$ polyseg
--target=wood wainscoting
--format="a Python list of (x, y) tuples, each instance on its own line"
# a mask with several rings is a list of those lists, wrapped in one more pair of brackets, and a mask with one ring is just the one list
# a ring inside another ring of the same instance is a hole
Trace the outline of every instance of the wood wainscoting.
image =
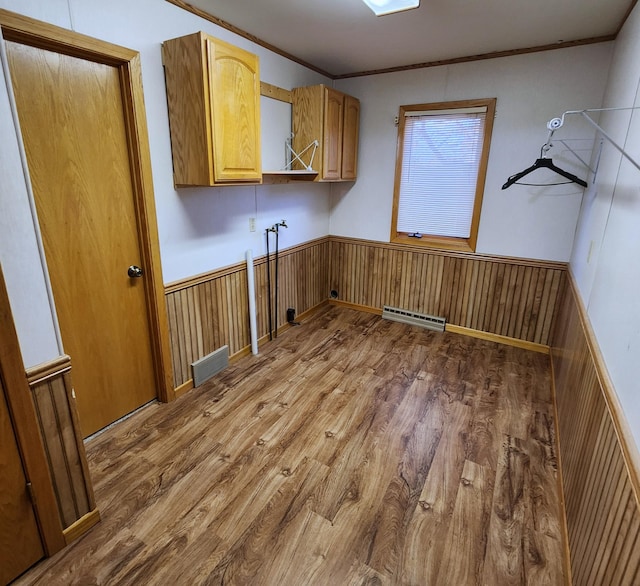
[(571, 569), (574, 584), (611, 585), (632, 585), (640, 582), (640, 517), (637, 455), (634, 442), (627, 427), (601, 356), (586, 313), (571, 277), (570, 284), (559, 309), (551, 352), (557, 401), (560, 453)]
[(32, 393), (44, 443), (57, 501), (59, 514), (67, 543), (80, 536), (99, 520), (76, 410), (71, 379), (71, 364), (69, 356), (64, 356), (54, 361), (28, 369), (27, 376)]
[(447, 324), (549, 347), (551, 329), (558, 302), (564, 290), (566, 278), (566, 263), (561, 263), (421, 249), (415, 247), (346, 238), (331, 237), (330, 258), (330, 288), (338, 293), (337, 299), (353, 306), (381, 309), (384, 304), (415, 312), (446, 317)]
[[(531, 349), (548, 351), (551, 329), (558, 302), (565, 289), (566, 265), (561, 263), (421, 249), (409, 246), (330, 236), (281, 251), (277, 325), (286, 324), (286, 307), (295, 307), (298, 317), (327, 301), (331, 290), (337, 291), (339, 302), (361, 310), (379, 313), (385, 304), (417, 312), (444, 316), (451, 330), (470, 335), (481, 334), (495, 341), (523, 346)], [(192, 387), (190, 363), (226, 344), (232, 357), (246, 351), (250, 345), (246, 265), (240, 264), (169, 284), (165, 288), (169, 319), (175, 388), (178, 395)], [(256, 306), (259, 338), (268, 334), (266, 257), (255, 258)], [(271, 269), (273, 279), (274, 263), (272, 258)]]
[[(191, 385), (191, 363), (226, 344), (232, 357), (248, 350), (250, 339), (246, 263), (240, 263), (229, 267), (167, 285), (165, 290), (168, 311), (175, 387), (179, 393)], [(329, 238), (324, 237), (279, 252), (279, 284), (277, 325), (286, 324), (286, 311), (288, 307), (295, 308), (297, 317), (324, 303), (328, 298), (328, 278)], [(267, 263), (265, 256), (254, 259), (258, 339), (268, 334)], [(272, 255), (270, 265), (273, 288), (275, 279), (275, 262)]]

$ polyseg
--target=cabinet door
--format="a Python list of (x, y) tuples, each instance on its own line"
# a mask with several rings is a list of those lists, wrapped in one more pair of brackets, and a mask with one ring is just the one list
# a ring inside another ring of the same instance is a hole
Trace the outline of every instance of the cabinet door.
[(344, 95), (344, 123), (343, 132), (342, 159), (341, 178), (347, 180), (355, 180), (357, 175), (357, 162), (358, 140), (359, 118), (360, 104), (359, 100), (351, 96)]
[(214, 174), (215, 182), (260, 181), (262, 174), (260, 149), (261, 145), (260, 128), (260, 85), (258, 56), (218, 40), (208, 39), (207, 43), (208, 47), (212, 127), (214, 151)]
[(337, 180), (341, 179), (342, 161), (343, 108), (344, 106), (344, 94), (330, 88), (325, 88), (324, 119), (323, 171), (322, 175), (322, 179)]
[(296, 153), (300, 153), (312, 145), (314, 141), (318, 141), (318, 148), (316, 153), (310, 147), (301, 158), (304, 164), (294, 159), (292, 167), (295, 170), (302, 170), (310, 166), (319, 172), (319, 177), (322, 178), (323, 146), (324, 123), (323, 125), (324, 113), (325, 87), (321, 85), (298, 87), (292, 90), (292, 128), (293, 132), (292, 147)]
[(171, 145), (173, 161), (174, 180), (175, 186), (208, 186), (214, 184), (213, 169), (213, 147), (212, 143), (209, 98), (209, 89), (207, 85), (207, 54), (201, 32), (166, 41), (162, 44), (162, 50), (170, 125)]

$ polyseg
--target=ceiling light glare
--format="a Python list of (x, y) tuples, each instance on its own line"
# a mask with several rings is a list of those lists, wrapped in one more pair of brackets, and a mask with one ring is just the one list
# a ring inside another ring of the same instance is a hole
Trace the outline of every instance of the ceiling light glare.
[(374, 12), (376, 16), (381, 16), (417, 8), (418, 8), (421, 0), (363, 0), (366, 5)]

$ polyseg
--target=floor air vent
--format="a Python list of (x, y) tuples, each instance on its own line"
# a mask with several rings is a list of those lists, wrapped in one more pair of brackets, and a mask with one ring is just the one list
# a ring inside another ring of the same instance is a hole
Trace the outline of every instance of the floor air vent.
[(229, 354), (229, 347), (225, 345), (206, 356), (191, 364), (194, 386), (198, 386), (219, 372), (223, 370), (228, 366)]
[(384, 306), (382, 316), (383, 318), (408, 324), (422, 327), (431, 330), (442, 332), (445, 328), (445, 318), (428, 315), (392, 307)]

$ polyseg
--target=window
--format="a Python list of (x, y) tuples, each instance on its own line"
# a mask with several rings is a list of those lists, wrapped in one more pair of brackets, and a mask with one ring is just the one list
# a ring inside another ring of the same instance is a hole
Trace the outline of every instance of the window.
[(399, 115), (398, 144), (391, 241), (418, 244), (447, 249), (474, 251), (476, 243), (496, 99), (401, 106)]

